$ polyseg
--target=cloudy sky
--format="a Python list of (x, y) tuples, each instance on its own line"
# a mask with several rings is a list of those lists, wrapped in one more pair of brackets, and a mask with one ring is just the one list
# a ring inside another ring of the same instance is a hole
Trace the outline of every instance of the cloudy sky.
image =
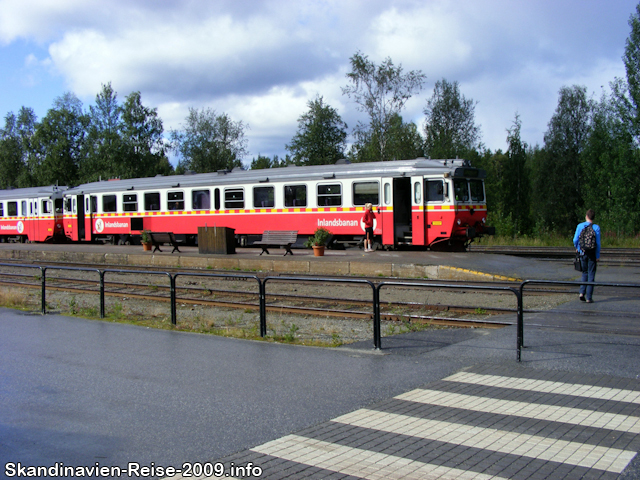
[(476, 122), (481, 125), (483, 143), (493, 150), (506, 147), (506, 129), (510, 127), (517, 111), (521, 119), (523, 141), (541, 144), (562, 85), (583, 84), (597, 99), (615, 77), (625, 77), (621, 58), (629, 31), (628, 20), (638, 4), (638, 0), (139, 0), (0, 0), (0, 114), (18, 111), (22, 105), (33, 108), (40, 119), (57, 97), (71, 90), (89, 107), (103, 84), (111, 82), (121, 101), (132, 91), (141, 91), (143, 104), (157, 108), (167, 131), (181, 126), (189, 107), (209, 107), (248, 124), (249, 160), (259, 154), (285, 156), (285, 145), (297, 131), (297, 120), (317, 93), (339, 112), (350, 128), (367, 119), (341, 91), (346, 84), (350, 57), (358, 50), (377, 63), (389, 57), (406, 71), (421, 70), (427, 77), (425, 89), (410, 100), (402, 117), (423, 124), (423, 110), (437, 80), (459, 81), (462, 94), (476, 101)]

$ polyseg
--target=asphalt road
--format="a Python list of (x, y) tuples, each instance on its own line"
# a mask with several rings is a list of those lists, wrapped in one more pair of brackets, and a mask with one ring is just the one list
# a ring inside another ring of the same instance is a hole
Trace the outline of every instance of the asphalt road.
[[(408, 356), (374, 354), (369, 348), (359, 351), (299, 347), (150, 329), (133, 326), (52, 315), (42, 316), (0, 309), (0, 455), (3, 467), (7, 462), (20, 462), (24, 465), (54, 465), (56, 461), (75, 466), (91, 465), (124, 466), (129, 462), (162, 465), (180, 465), (184, 462), (217, 458), (320, 422), (405, 391), (459, 369), (463, 363), (450, 360), (433, 364)], [(481, 331), (460, 330), (457, 334), (449, 334), (438, 346), (483, 335)]]

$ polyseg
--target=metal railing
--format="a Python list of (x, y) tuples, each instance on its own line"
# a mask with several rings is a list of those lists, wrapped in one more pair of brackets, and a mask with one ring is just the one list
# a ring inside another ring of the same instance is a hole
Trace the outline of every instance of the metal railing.
[(583, 286), (581, 285), (598, 287), (633, 288), (640, 288), (640, 284), (626, 283), (615, 283), (593, 282), (571, 281), (532, 280), (525, 280), (520, 284), (519, 291), (521, 300), (518, 306), (517, 319), (517, 360), (521, 362), (521, 352), (524, 347), (524, 311), (522, 298), (524, 297), (524, 290), (527, 285), (537, 284), (538, 285), (546, 285)]
[[(255, 275), (200, 273), (181, 272), (175, 273), (168, 272), (115, 269), (96, 269), (76, 267), (46, 266), (39, 266), (24, 264), (0, 263), (4, 267), (32, 268), (40, 270), (41, 294), (41, 313), (46, 315), (46, 290), (47, 270), (54, 270), (94, 272), (99, 274), (100, 318), (105, 318), (105, 274), (110, 273), (149, 275), (164, 275), (169, 278), (170, 286), (170, 311), (172, 324), (177, 325), (177, 305), (176, 281), (177, 277), (182, 276), (241, 279), (254, 279), (258, 284), (260, 327), (260, 336), (264, 338), (267, 334), (267, 320), (266, 287), (268, 282), (280, 281), (312, 282), (368, 285), (372, 290), (373, 346), (377, 351), (382, 348), (380, 301), (380, 292), (383, 287), (396, 287), (431, 288), (485, 291), (503, 291), (512, 293), (516, 296), (517, 306), (517, 325), (516, 344), (517, 362), (521, 361), (524, 344), (524, 313), (523, 302), (525, 287), (532, 284), (543, 285), (586, 286), (624, 288), (640, 288), (640, 284), (567, 281), (533, 280), (525, 280), (517, 287), (478, 285), (459, 285), (394, 281), (385, 281), (375, 284), (369, 280), (359, 279), (343, 279), (316, 277), (269, 277), (262, 279)], [(3, 274), (23, 276), (23, 274)]]

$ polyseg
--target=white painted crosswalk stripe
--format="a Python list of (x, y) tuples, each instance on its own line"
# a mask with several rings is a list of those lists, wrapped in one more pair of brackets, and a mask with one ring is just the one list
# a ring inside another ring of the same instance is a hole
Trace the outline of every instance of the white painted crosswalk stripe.
[(513, 401), (426, 389), (417, 389), (394, 398), (398, 399), (426, 404), (457, 408), (489, 413), (508, 415), (551, 421), (598, 428), (602, 428), (638, 434), (640, 430), (640, 417), (635, 417), (568, 407)]
[(507, 454), (530, 457), (590, 468), (595, 468), (620, 473), (634, 457), (636, 452), (590, 445), (538, 436), (501, 431), (494, 429), (419, 418), (365, 409), (357, 411), (337, 418), (332, 421), (350, 425), (403, 435), (450, 443)]
[[(488, 367), (483, 373), (460, 372), (432, 384), (397, 396), (372, 408), (364, 408), (338, 417), (324, 423), (237, 454), (231, 460), (266, 465), (264, 479), (305, 478), (309, 476), (320, 478), (347, 475), (365, 479), (450, 479), (531, 478), (535, 479), (592, 477), (611, 479), (624, 472), (635, 459), (640, 448), (640, 396), (634, 380), (597, 378), (593, 382), (612, 387), (589, 385), (581, 376), (551, 371), (546, 380), (494, 374)], [(628, 388), (614, 388), (617, 384)]]
[(444, 381), (465, 383), (521, 390), (567, 395), (629, 403), (640, 404), (640, 391), (627, 390), (581, 384), (574, 384), (523, 378), (517, 378), (493, 375), (485, 375), (467, 372), (460, 372), (444, 379)]
[(505, 478), (420, 462), (396, 456), (383, 454), (294, 435), (290, 435), (252, 449), (253, 451), (328, 470), (371, 480), (398, 479), (416, 480), (445, 479), (473, 480), (498, 479)]

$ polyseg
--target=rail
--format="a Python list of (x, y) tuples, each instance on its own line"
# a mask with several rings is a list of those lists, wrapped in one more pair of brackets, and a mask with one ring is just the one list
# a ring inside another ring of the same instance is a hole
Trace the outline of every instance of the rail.
[(521, 283), (519, 288), (520, 300), (518, 305), (517, 320), (517, 359), (519, 363), (521, 360), (521, 352), (524, 347), (524, 310), (523, 306), (524, 290), (527, 285), (535, 284), (542, 285), (559, 285), (582, 286), (582, 285), (598, 287), (631, 288), (640, 288), (640, 284), (628, 283), (615, 283), (593, 282), (571, 281), (532, 280), (526, 280)]

